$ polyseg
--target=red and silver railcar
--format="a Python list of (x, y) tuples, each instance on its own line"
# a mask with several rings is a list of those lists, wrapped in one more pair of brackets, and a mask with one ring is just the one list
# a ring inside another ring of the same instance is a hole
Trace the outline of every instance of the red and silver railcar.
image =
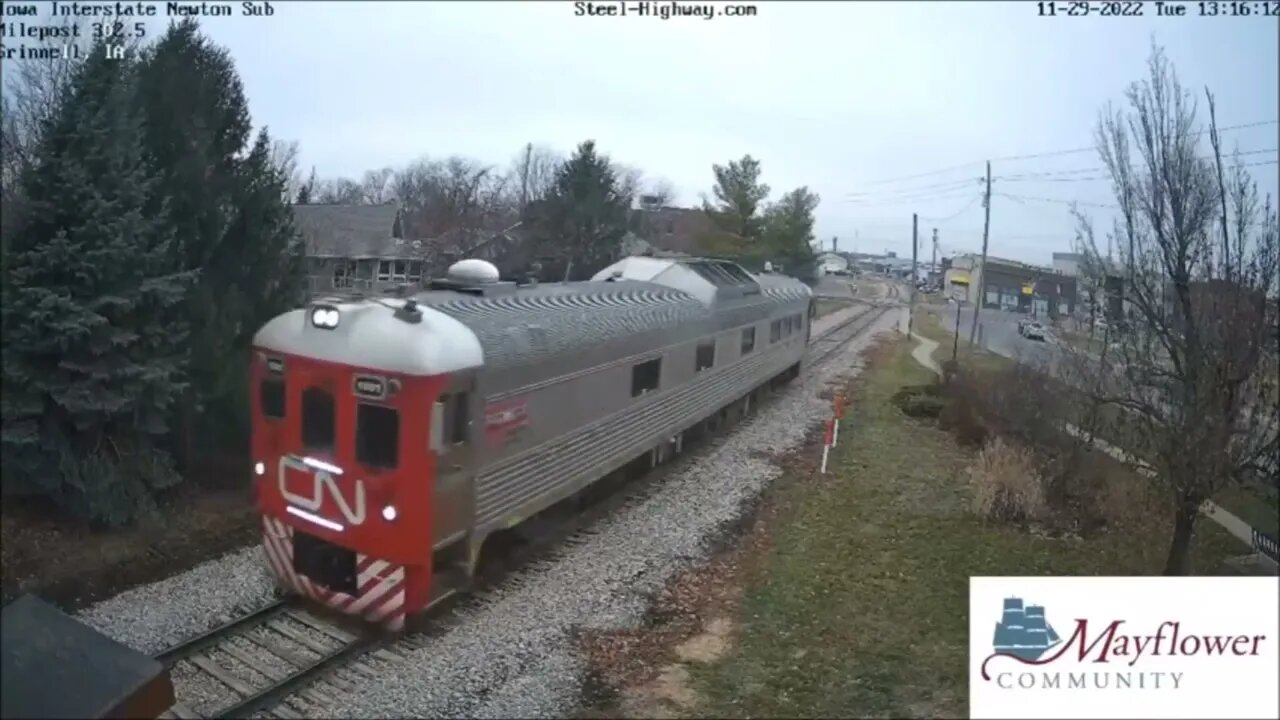
[(252, 454), (268, 565), (285, 589), (396, 631), (411, 617), (468, 584), (485, 538), (520, 522), (649, 452), (656, 460), (680, 448), (683, 433), (722, 413), (771, 381), (798, 376), (809, 332), (811, 292), (797, 280), (770, 274), (753, 276), (734, 263), (716, 260), (632, 257), (616, 262), (588, 282), (527, 285), (499, 282), (495, 268), (480, 260), (463, 260), (425, 291), (408, 297), (321, 301), (272, 319), (254, 336)]

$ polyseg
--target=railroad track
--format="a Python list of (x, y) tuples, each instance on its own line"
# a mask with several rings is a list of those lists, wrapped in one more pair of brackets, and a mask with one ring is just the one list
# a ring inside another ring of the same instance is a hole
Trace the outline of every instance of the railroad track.
[[(173, 670), (176, 701), (164, 719), (201, 720), (208, 718), (278, 718), (290, 720), (317, 716), (317, 708), (332, 707), (341, 695), (353, 692), (364, 681), (376, 677), (462, 620), (462, 609), (480, 607), (491, 602), (495, 590), (518, 586), (528, 574), (550, 566), (559, 555), (590, 539), (598, 520), (640, 505), (662, 486), (660, 480), (693, 460), (697, 452), (686, 452), (641, 478), (607, 479), (589, 486), (584, 492), (534, 517), (515, 530), (507, 547), (497, 548), (501, 557), (480, 570), (474, 591), (440, 610), (428, 631), (389, 637), (343, 618), (320, 615), (292, 600), (280, 600), (166, 649), (155, 657)], [(810, 367), (821, 364), (891, 308), (887, 305), (874, 305), (811, 339), (806, 361)]]
[[(290, 600), (281, 600), (169, 648), (155, 657), (174, 672), (177, 701), (163, 717), (181, 720), (198, 720), (208, 717), (226, 718), (277, 717), (289, 720), (308, 717), (306, 703), (329, 704), (341, 693), (353, 691), (362, 676), (376, 678), (378, 671), (358, 659), (367, 653), (377, 655), (390, 638), (361, 629), (351, 629), (314, 615)], [(224, 692), (209, 692), (215, 686)], [(203, 676), (204, 681), (196, 680), (193, 675)], [(196, 711), (199, 705), (207, 714)], [(209, 714), (209, 706), (218, 708)], [(294, 708), (284, 701), (289, 698)]]
[(810, 346), (806, 354), (806, 361), (810, 366), (820, 364), (857, 336), (889, 310), (891, 306), (878, 305), (869, 307), (837, 325), (822, 335), (810, 341)]

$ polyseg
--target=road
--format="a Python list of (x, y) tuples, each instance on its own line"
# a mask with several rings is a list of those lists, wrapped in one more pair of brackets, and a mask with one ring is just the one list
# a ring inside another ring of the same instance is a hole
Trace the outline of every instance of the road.
[[(1046, 370), (1053, 374), (1058, 370), (1062, 355), (1051, 333), (1047, 333), (1045, 341), (1028, 340), (1018, 333), (1017, 322), (1029, 316), (1022, 314), (998, 310), (983, 309), (978, 318), (982, 329), (982, 344), (992, 352)], [(973, 316), (973, 308), (965, 305), (960, 312), (960, 334), (962, 341), (968, 339)], [(948, 330), (955, 332), (956, 310), (955, 305), (939, 306), (940, 313)]]

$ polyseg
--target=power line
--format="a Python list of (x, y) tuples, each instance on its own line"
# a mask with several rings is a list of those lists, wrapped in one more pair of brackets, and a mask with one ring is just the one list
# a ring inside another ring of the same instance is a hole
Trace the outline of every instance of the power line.
[(1009, 193), (996, 193), (997, 195), (1018, 201), (1026, 200), (1048, 202), (1059, 203), (1069, 205), (1076, 205), (1115, 208), (1119, 205), (1066, 200), (1054, 198), (1047, 198), (1008, 194)]
[(896, 197), (864, 201), (860, 200), (847, 200), (844, 202), (851, 203), (855, 207), (872, 207), (897, 204), (908, 202), (930, 202), (968, 197), (969, 191), (957, 192), (953, 190), (941, 194), (937, 192), (927, 193), (923, 195)]
[[(1053, 177), (1057, 173), (1047, 172), (1045, 173), (1032, 173), (1019, 175), (1001, 176), (997, 179), (1012, 182), (1080, 182), (1112, 179), (1109, 174), (1081, 177)], [(1106, 167), (1095, 167), (1064, 171), (1060, 174), (1076, 174), (1090, 172), (1108, 172)], [(1245, 168), (1276, 164), (1278, 160), (1267, 160), (1248, 163), (1242, 163), (1238, 166)], [(1278, 149), (1257, 150), (1239, 153), (1240, 156), (1267, 153), (1276, 153)], [(1212, 160), (1212, 156), (1199, 158), (1203, 160)], [(1227, 165), (1228, 169), (1237, 165)]]
[[(1022, 160), (1056, 156), (1086, 152), (1092, 152), (1097, 150), (1096, 145), (1074, 149), (1031, 154), (1010, 156), (994, 158), (992, 162)], [(1280, 123), (1280, 120), (1269, 120), (1217, 128), (1218, 133)], [(1194, 134), (1197, 137), (1208, 134), (1210, 130), (1206, 129)]]
[(982, 164), (982, 161), (975, 161), (939, 170), (894, 178), (880, 180), (863, 183), (864, 186), (878, 185), (907, 180), (933, 176), (955, 171), (960, 169)]
[(850, 199), (860, 199), (854, 196), (880, 195), (882, 192), (891, 194), (912, 193), (934, 189), (943, 188), (954, 189), (980, 182), (980, 178), (973, 180), (956, 180), (911, 188), (906, 188), (892, 189), (883, 191), (865, 192), (853, 192), (847, 193)]
[[(966, 163), (932, 171), (862, 183), (862, 186), (871, 186), (898, 182), (943, 174), (966, 168), (982, 165), (984, 161), (973, 161)], [(1096, 151), (1096, 146), (1090, 146), (1071, 149), (1019, 155), (1015, 155), (993, 158), (991, 162), (1006, 161), (1015, 161)], [(1280, 120), (1272, 119), (1218, 128), (1218, 133), (1277, 124)], [(1196, 137), (1206, 134), (1210, 131), (1206, 129), (1196, 133)]]
[(944, 217), (938, 218), (922, 217), (921, 219), (939, 224), (943, 224), (957, 217), (972, 208), (982, 198), (981, 194), (977, 194), (966, 204), (958, 211), (950, 215)]

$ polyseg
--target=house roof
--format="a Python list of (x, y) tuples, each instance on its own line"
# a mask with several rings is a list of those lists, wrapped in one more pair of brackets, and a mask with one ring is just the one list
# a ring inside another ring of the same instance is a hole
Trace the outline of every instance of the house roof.
[(319, 257), (367, 258), (376, 257), (407, 257), (419, 254), (409, 245), (393, 236), (398, 210), (395, 204), (371, 205), (352, 205), (294, 204), (293, 208), (295, 220), (305, 242), (308, 256)]

